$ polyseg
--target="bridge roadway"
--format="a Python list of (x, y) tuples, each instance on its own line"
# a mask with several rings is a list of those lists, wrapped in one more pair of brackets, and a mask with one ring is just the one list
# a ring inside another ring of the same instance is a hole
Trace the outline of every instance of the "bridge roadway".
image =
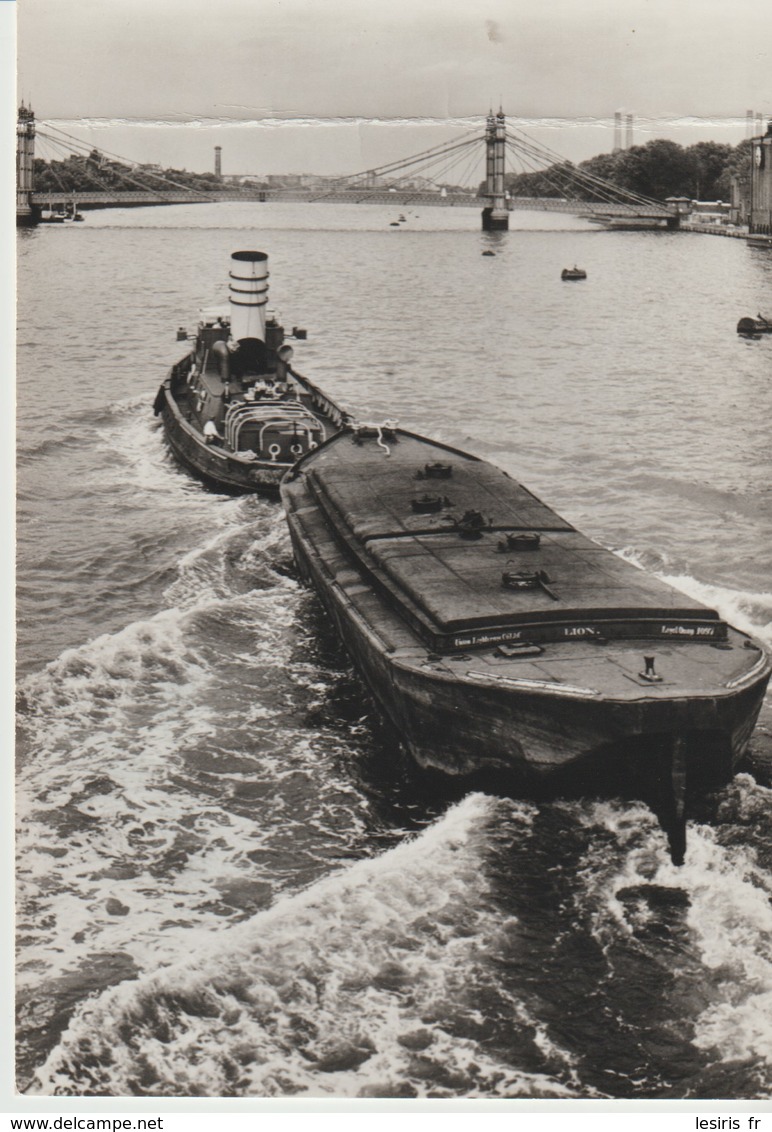
[[(402, 207), (415, 204), (445, 207), (485, 207), (488, 198), (469, 192), (443, 193), (420, 190), (349, 189), (264, 189), (238, 187), (217, 189), (211, 192), (187, 191), (90, 191), (68, 192), (60, 190), (34, 192), (31, 198), (32, 204), (45, 209), (65, 209), (72, 206), (114, 207), (129, 206), (204, 203), (234, 201), (319, 203), (388, 204)], [(536, 210), (601, 217), (667, 221), (675, 215), (665, 204), (660, 209), (606, 202), (587, 202), (558, 198), (512, 197), (507, 200), (508, 210)]]
[(455, 193), (444, 197), (439, 193), (420, 191), (401, 191), (393, 193), (383, 190), (344, 189), (334, 190), (309, 189), (295, 190), (285, 189), (225, 188), (209, 192), (189, 191), (90, 191), (68, 192), (60, 190), (34, 192), (31, 202), (39, 206), (56, 208), (72, 205), (93, 205), (118, 207), (122, 205), (144, 205), (238, 201), (268, 202), (273, 201), (352, 203), (382, 203), (389, 204), (420, 203), (451, 206), (480, 206), (482, 199), (471, 193)]

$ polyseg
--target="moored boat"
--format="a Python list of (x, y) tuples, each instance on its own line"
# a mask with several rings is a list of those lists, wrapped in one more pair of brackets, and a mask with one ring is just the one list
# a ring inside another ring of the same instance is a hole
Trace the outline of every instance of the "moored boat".
[(744, 317), (739, 320), (737, 326), (737, 332), (742, 335), (747, 335), (754, 336), (765, 333), (772, 333), (772, 320), (767, 319), (759, 313), (755, 318), (751, 317)]
[[(211, 486), (223, 491), (276, 493), (282, 477), (296, 460), (336, 433), (348, 419), (346, 413), (292, 366), (293, 350), (287, 339), (305, 340), (306, 331), (296, 327), (288, 335), (267, 307), (268, 285), (268, 255), (259, 251), (236, 251), (231, 257), (228, 307), (201, 311), (193, 347), (172, 369), (160, 387), (154, 403), (154, 413), (161, 416), (167, 441), (180, 461)], [(188, 339), (185, 329), (178, 330), (178, 340)]]
[(391, 426), (353, 426), (298, 462), (281, 487), (298, 569), (319, 593), (357, 667), (418, 764), (456, 776), (488, 771), (558, 791), (570, 780), (593, 788), (621, 777), (655, 805), (677, 863), (684, 858), (687, 798), (731, 779), (752, 732), (770, 674), (770, 660), (760, 645), (709, 609), (592, 542), (500, 469), (472, 455)]

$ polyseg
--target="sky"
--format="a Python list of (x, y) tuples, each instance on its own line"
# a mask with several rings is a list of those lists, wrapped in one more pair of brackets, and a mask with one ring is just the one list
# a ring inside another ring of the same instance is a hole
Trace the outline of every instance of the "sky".
[(481, 122), (490, 107), (502, 106), (509, 120), (568, 159), (578, 160), (612, 149), (614, 111), (635, 115), (635, 143), (668, 136), (686, 145), (699, 140), (738, 142), (745, 136), (745, 111), (772, 116), (772, 4), (765, 0), (575, 0), (121, 0), (18, 0), (18, 97), (32, 105), (38, 120), (48, 121), (99, 147), (130, 159), (201, 171), (213, 169), (213, 146), (222, 145), (224, 173), (300, 172), (338, 174), (357, 172), (450, 140)]

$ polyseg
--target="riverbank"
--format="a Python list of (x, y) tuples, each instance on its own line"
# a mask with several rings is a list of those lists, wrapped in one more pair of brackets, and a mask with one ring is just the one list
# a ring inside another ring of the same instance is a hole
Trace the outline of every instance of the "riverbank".
[(742, 239), (746, 239), (749, 234), (749, 230), (747, 226), (741, 226), (727, 225), (716, 223), (702, 223), (682, 220), (680, 227), (682, 231), (696, 232), (701, 233)]

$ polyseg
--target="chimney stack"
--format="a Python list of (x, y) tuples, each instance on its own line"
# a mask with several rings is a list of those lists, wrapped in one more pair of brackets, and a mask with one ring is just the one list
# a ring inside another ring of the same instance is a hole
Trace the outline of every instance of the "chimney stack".
[(229, 291), (229, 299), (231, 319), (231, 335), (234, 340), (256, 339), (265, 343), (266, 333), (266, 315), (265, 308), (268, 297), (268, 255), (259, 251), (238, 251), (231, 254), (231, 263)]

